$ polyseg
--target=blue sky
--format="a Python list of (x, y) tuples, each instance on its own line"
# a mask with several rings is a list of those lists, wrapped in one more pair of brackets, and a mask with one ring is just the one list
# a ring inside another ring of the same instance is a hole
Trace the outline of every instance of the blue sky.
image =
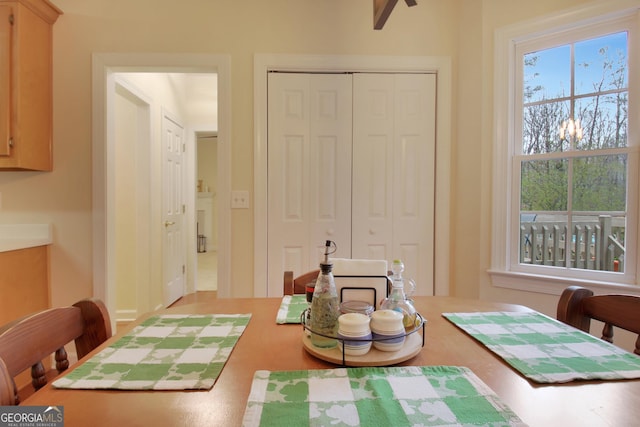
[[(604, 36), (580, 42), (575, 44), (575, 62), (576, 94), (589, 93), (594, 91), (593, 84), (602, 80), (604, 58), (600, 53), (601, 49), (608, 48), (607, 56), (610, 60), (617, 59), (619, 52), (623, 52), (626, 63), (627, 33), (623, 32)], [(525, 67), (525, 81), (532, 86), (541, 85), (544, 89), (545, 99), (553, 98), (570, 95), (571, 73), (571, 48), (569, 44), (558, 47), (528, 54), (528, 57), (538, 57), (535, 67)], [(608, 84), (603, 90), (612, 89), (610, 78)], [(542, 99), (542, 93), (531, 100), (536, 101)], [(531, 77), (534, 73), (538, 73), (536, 77)], [(590, 66), (583, 66), (586, 62)], [(625, 87), (627, 79), (625, 76)]]

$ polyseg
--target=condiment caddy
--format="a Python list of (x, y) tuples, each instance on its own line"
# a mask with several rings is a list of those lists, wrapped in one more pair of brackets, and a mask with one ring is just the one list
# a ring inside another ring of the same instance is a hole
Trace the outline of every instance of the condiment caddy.
[[(320, 271), (309, 302), (310, 293), (307, 289), (307, 299), (311, 306), (301, 314), (301, 322), (304, 328), (303, 343), (309, 352), (319, 358), (344, 365), (363, 366), (381, 366), (398, 363), (416, 355), (424, 345), (424, 319), (415, 309), (412, 302), (404, 293), (405, 282), (401, 275), (405, 265), (399, 260), (394, 260), (392, 268), (392, 292), (381, 302), (379, 311), (374, 311), (374, 307), (363, 301), (345, 301), (340, 304), (332, 271), (333, 265), (328, 256), (336, 251), (335, 243), (327, 239), (325, 243), (324, 259), (320, 264)], [(422, 330), (421, 339), (414, 333)]]

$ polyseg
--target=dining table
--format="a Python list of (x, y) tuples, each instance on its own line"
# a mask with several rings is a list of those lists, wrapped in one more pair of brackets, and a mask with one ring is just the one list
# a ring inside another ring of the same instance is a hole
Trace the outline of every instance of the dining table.
[[(212, 388), (207, 390), (85, 390), (56, 388), (49, 383), (24, 401), (21, 405), (64, 406), (65, 426), (241, 426), (255, 371), (259, 370), (278, 371), (328, 369), (338, 366), (315, 356), (302, 345), (304, 329), (300, 324), (278, 324), (275, 320), (282, 298), (270, 298), (221, 298), (163, 309), (146, 315), (126, 327), (69, 369), (76, 369), (97, 353), (153, 314), (251, 314), (250, 321), (233, 349)], [(415, 356), (400, 362), (397, 366), (458, 366), (468, 368), (488, 386), (526, 424), (532, 426), (636, 426), (640, 418), (640, 380), (584, 380), (552, 384), (539, 384), (527, 379), (484, 346), (444, 317), (441, 313), (494, 312), (533, 312), (526, 306), (447, 296), (418, 296), (413, 299), (416, 309), (424, 319), (424, 345)]]

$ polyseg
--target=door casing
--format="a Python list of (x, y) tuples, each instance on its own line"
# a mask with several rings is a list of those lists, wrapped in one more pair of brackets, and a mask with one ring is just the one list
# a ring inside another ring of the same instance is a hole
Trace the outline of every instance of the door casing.
[[(231, 96), (230, 87), (231, 75), (229, 55), (209, 54), (99, 53), (94, 53), (92, 59), (92, 143), (93, 159), (92, 163), (93, 267), (93, 296), (102, 299), (111, 313), (116, 313), (113, 231), (113, 186), (114, 160), (113, 127), (112, 118), (109, 112), (113, 107), (113, 94), (115, 90), (115, 75), (119, 72), (207, 72), (216, 73), (218, 77), (218, 133), (219, 143), (217, 194), (223, 200), (230, 200), (231, 130)], [(218, 296), (227, 297), (231, 295), (230, 276), (231, 231), (230, 207), (221, 206), (218, 213)], [(187, 283), (187, 292), (195, 291), (192, 284)], [(187, 143), (192, 143), (195, 138), (187, 135)], [(190, 246), (196, 248), (194, 235), (193, 242)], [(115, 315), (112, 319), (112, 326), (115, 327)], [(186, 269), (195, 269), (190, 264)]]

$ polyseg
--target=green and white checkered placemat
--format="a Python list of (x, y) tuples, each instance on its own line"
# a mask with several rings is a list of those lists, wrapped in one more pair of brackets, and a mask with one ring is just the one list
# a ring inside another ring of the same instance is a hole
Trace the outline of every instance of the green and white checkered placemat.
[(217, 314), (213, 315), (162, 315), (149, 318), (110, 346), (102, 350), (70, 373), (53, 382), (53, 387), (80, 389), (173, 390), (196, 389), (210, 389), (220, 373), (235, 345), (250, 320), (251, 314)]
[(276, 324), (301, 323), (301, 314), (309, 305), (306, 299), (306, 295), (285, 295), (283, 298), (276, 317)]
[(468, 368), (440, 366), (421, 367), (411, 366), (407, 367), (386, 367), (344, 368), (302, 371), (259, 371), (255, 373), (243, 420), (243, 427), (294, 426), (456, 426), (521, 426), (525, 424)]
[(529, 379), (539, 383), (559, 383), (580, 380), (598, 379), (607, 380), (640, 378), (640, 357), (584, 332), (537, 312), (520, 313), (512, 312), (487, 312), (483, 313), (442, 313), (447, 319), (479, 341)]

